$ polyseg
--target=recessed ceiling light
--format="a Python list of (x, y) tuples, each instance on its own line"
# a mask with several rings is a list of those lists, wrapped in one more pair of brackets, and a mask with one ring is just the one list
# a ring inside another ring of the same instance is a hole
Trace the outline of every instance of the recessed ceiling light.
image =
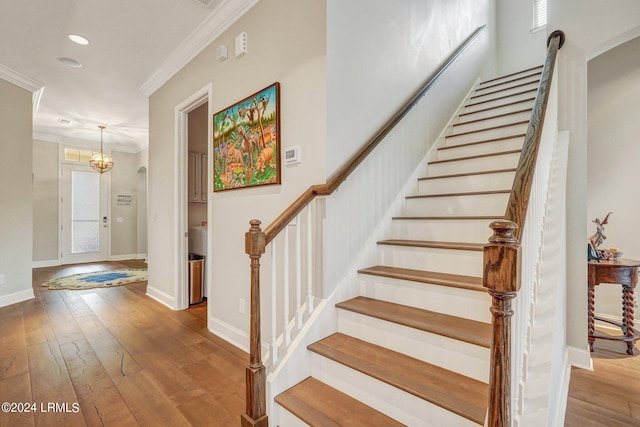
[(65, 57), (59, 57), (58, 60), (61, 63), (67, 66), (74, 68), (79, 68), (83, 65), (77, 61), (73, 59)]
[(87, 45), (89, 44), (89, 40), (79, 35), (73, 34), (69, 34), (68, 37), (70, 40), (78, 44), (83, 45)]
[(66, 126), (70, 126), (74, 123), (70, 120), (62, 118), (58, 118), (57, 122), (62, 125)]

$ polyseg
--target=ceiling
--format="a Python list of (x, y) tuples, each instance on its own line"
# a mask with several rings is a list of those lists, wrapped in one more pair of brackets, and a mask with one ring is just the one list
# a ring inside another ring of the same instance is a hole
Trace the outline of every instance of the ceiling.
[[(138, 152), (148, 146), (148, 97), (212, 41), (258, 0), (54, 0), (0, 0), (0, 77), (34, 91), (36, 112), (33, 123), (34, 138), (80, 146), (98, 146), (100, 137), (99, 125), (107, 126), (104, 132), (104, 148)], [(68, 37), (69, 33), (81, 35), (91, 43), (85, 46), (74, 43)], [(72, 68), (59, 62), (58, 58), (70, 58), (82, 64), (81, 68)]]

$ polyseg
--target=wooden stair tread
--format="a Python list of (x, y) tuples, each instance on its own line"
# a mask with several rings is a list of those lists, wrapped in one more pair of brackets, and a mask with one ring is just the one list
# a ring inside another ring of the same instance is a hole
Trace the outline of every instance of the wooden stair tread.
[(468, 276), (445, 273), (427, 271), (386, 266), (374, 266), (361, 269), (357, 273), (370, 275), (430, 284), (486, 292), (486, 290), (483, 286), (481, 277)]
[(519, 121), (506, 124), (503, 124), (495, 126), (472, 130), (470, 131), (453, 134), (447, 135), (446, 138), (452, 138), (474, 134), (508, 127), (519, 125), (527, 124), (529, 123), (528, 119), (523, 121)]
[(509, 168), (505, 169), (500, 169), (483, 171), (479, 171), (463, 173), (458, 173), (445, 175), (441, 175), (429, 177), (424, 177), (418, 178), (418, 181), (426, 180), (430, 180), (451, 178), (471, 176), (478, 175), (484, 175), (491, 174), (506, 173), (515, 172), (517, 168)]
[(445, 197), (468, 196), (486, 195), (503, 194), (510, 194), (512, 189), (506, 189), (504, 190), (493, 190), (479, 191), (465, 192), (447, 193), (443, 193), (423, 195), (417, 195), (407, 196), (406, 199), (419, 199), (428, 198)]
[[(502, 137), (488, 139), (467, 143), (459, 144), (451, 146), (445, 146), (437, 148), (437, 150), (444, 150), (453, 149), (472, 146), (475, 145), (488, 143), (501, 141), (516, 138), (523, 138), (524, 141), (525, 133), (521, 133)], [(449, 136), (445, 137), (446, 138)]]
[(527, 108), (507, 113), (491, 116), (481, 118), (462, 122), (455, 123), (451, 126), (454, 128), (457, 126), (461, 126), (480, 122), (508, 116), (515, 115), (525, 112), (531, 112), (533, 108)]
[(487, 384), (402, 354), (340, 333), (336, 333), (309, 346), (309, 350), (363, 373), (477, 423), (484, 424), (488, 394)]
[[(479, 98), (479, 97), (491, 95), (510, 90), (526, 86), (533, 84), (539, 84), (539, 81), (531, 81), (529, 82), (525, 82), (504, 88), (494, 90), (486, 93), (482, 93), (476, 94), (470, 97), (470, 99)], [(478, 89), (483, 91), (483, 88)], [(473, 93), (477, 93), (477, 90), (476, 92)]]
[(486, 157), (490, 157), (502, 155), (505, 155), (519, 153), (522, 151), (519, 148), (514, 150), (510, 150), (491, 153), (477, 155), (471, 156), (461, 157), (450, 159), (431, 161), (428, 162), (428, 164), (436, 164), (457, 161), (469, 160), (474, 159)]
[(470, 107), (482, 104), (503, 100), (514, 97), (526, 94), (528, 93), (535, 94), (537, 93), (537, 89), (529, 89), (531, 90), (526, 90), (512, 94), (507, 95), (494, 98), (487, 100), (478, 101), (470, 103), (465, 105), (465, 107)]
[(510, 102), (496, 106), (486, 108), (459, 114), (458, 117), (462, 118), (462, 117), (485, 112), (496, 109), (503, 108), (509, 106), (526, 103), (532, 103), (535, 101), (535, 97), (531, 97), (526, 99)]
[(335, 427), (345, 426), (364, 427), (399, 427), (404, 425), (359, 401), (312, 377), (310, 377), (275, 397), (276, 402), (310, 426)]
[(492, 329), (490, 324), (418, 308), (360, 296), (337, 304), (337, 308), (350, 311), (401, 325), (461, 341), (487, 348), (490, 347)]
[(481, 243), (449, 242), (414, 240), (392, 239), (387, 240), (383, 240), (378, 242), (379, 245), (404, 246), (414, 247), (448, 249), (460, 250), (483, 251), (485, 245)]
[(538, 70), (538, 69), (542, 70), (543, 66), (544, 65), (540, 65), (527, 69), (523, 70), (493, 78), (493, 79), (486, 80), (480, 83), (480, 86), (502, 79), (507, 78), (521, 74), (533, 71), (534, 70)]
[[(528, 79), (536, 76), (541, 77), (542, 73), (541, 69), (540, 71), (534, 72), (527, 75), (524, 75), (520, 77), (509, 80), (507, 80), (497, 83), (490, 84), (486, 84), (484, 85), (480, 84), (477, 90), (483, 90), (491, 88), (498, 86), (516, 82), (516, 81)], [(539, 82), (539, 77), (538, 80)]]

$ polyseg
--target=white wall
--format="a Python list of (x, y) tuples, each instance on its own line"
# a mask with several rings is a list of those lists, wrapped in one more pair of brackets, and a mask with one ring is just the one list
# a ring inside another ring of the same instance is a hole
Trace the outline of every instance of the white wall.
[(356, 0), (349, 1), (329, 0), (327, 11), (327, 112), (328, 116), (327, 169), (332, 172), (373, 135), (411, 96), (478, 26), (489, 25), (465, 57), (458, 62), (421, 101), (426, 106), (409, 127), (402, 127), (392, 133), (327, 202), (326, 239), (326, 266), (325, 295), (329, 294), (354, 267), (353, 262), (411, 175), (444, 128), (473, 84), (482, 75), (495, 75), (495, 9), (492, 1), (424, 1)]
[[(296, 166), (282, 168), (282, 185), (235, 190), (209, 194), (209, 265), (211, 270), (209, 295), (210, 327), (217, 333), (237, 343), (244, 338), (248, 344), (249, 315), (238, 313), (239, 299), (250, 300), (249, 277), (249, 260), (244, 251), (244, 235), (252, 218), (261, 219), (264, 227), (309, 186), (325, 180), (325, 122), (325, 2), (321, 0), (261, 0), (173, 78), (150, 97), (149, 196), (149, 285), (159, 291), (167, 304), (172, 305), (176, 263), (187, 261), (174, 259), (174, 250), (179, 234), (173, 232), (176, 223), (175, 152), (175, 108), (208, 84), (212, 84), (213, 100), (209, 107), (209, 114), (219, 111), (277, 81), (281, 83), (281, 135), (283, 148), (300, 144), (304, 161)], [(239, 59), (234, 57), (234, 39), (242, 30), (248, 33), (248, 53)], [(229, 46), (229, 59), (221, 63), (216, 60), (216, 49), (221, 43)]]
[(567, 302), (567, 344), (582, 353), (575, 355), (582, 360), (572, 359), (573, 363), (588, 365), (587, 338), (587, 295), (585, 289), (587, 277), (586, 259), (587, 201), (587, 60), (594, 56), (636, 36), (640, 30), (640, 3), (633, 0), (557, 0), (549, 3), (549, 29), (558, 29), (565, 32), (567, 39), (559, 54), (559, 129), (570, 131), (570, 139), (567, 190)]
[[(138, 223), (138, 166), (139, 160), (137, 154), (112, 151), (111, 155), (114, 161), (114, 168), (110, 171), (111, 177), (110, 223), (111, 227), (111, 259), (129, 259), (136, 258), (138, 253), (137, 231)], [(131, 196), (131, 202), (118, 202), (118, 196)]]
[(0, 284), (0, 307), (28, 299), (33, 297), (31, 266), (33, 242), (32, 237), (33, 224), (32, 183), (32, 93), (0, 78), (0, 151), (0, 275), (4, 275), (4, 284)]
[[(637, 140), (640, 133), (640, 102), (640, 38), (636, 38), (590, 60), (588, 64), (588, 121), (587, 208), (588, 230), (584, 233), (589, 236), (595, 232), (595, 225), (591, 221), (596, 218), (602, 219), (610, 211), (614, 212), (605, 228), (607, 237), (602, 248), (617, 247), (624, 252), (624, 258), (640, 259), (640, 223), (637, 216), (640, 211), (640, 199), (635, 188), (640, 181), (640, 145)], [(621, 295), (620, 286), (603, 285), (596, 289), (596, 312), (621, 317)]]
[(33, 259), (35, 266), (40, 262), (48, 262), (59, 259), (58, 237), (59, 224), (59, 182), (58, 145), (47, 141), (33, 140)]
[(533, 0), (497, 0), (498, 24), (497, 34), (498, 62), (500, 74), (506, 74), (538, 66), (544, 63), (546, 52), (546, 43), (547, 33), (544, 29), (533, 33), (531, 32), (533, 21)]

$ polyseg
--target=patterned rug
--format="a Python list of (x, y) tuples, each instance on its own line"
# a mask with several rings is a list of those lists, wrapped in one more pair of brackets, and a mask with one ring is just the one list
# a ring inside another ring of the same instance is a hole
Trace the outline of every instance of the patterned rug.
[(53, 290), (64, 289), (69, 289), (74, 290), (87, 289), (101, 287), (114, 287), (142, 281), (147, 281), (147, 269), (119, 269), (115, 270), (108, 270), (89, 273), (84, 273), (55, 278), (41, 285)]

